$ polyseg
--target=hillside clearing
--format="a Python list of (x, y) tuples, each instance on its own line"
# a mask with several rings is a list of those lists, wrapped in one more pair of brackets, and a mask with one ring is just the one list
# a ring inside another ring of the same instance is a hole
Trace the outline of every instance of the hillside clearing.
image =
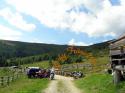
[(49, 61), (39, 61), (41, 62), (36, 62), (32, 64), (24, 64), (23, 67), (29, 67), (30, 66), (43, 68), (49, 68)]

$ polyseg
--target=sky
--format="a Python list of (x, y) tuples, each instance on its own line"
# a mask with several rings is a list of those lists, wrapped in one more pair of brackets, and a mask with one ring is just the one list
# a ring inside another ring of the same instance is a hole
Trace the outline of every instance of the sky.
[(120, 36), (124, 35), (125, 31), (125, 0), (0, 0), (0, 39), (6, 40), (10, 40), (27, 42), (40, 43), (54, 44), (58, 44), (65, 45), (63, 44), (74, 45), (85, 46), (110, 40), (117, 38)]

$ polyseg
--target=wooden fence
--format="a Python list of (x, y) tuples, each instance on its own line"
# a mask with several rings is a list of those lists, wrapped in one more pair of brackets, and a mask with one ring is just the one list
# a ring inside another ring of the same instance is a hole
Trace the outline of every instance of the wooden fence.
[(84, 69), (93, 70), (93, 68), (100, 69), (101, 70), (107, 67), (107, 64), (98, 64), (94, 66), (90, 65), (92, 64), (87, 64), (80, 63), (76, 64), (73, 64), (61, 66), (63, 67), (60, 69), (65, 71), (66, 70), (79, 69)]
[(71, 76), (71, 71), (63, 71), (59, 70), (54, 72), (56, 72), (56, 75), (69, 76)]
[(11, 76), (6, 76), (0, 77), (0, 86), (6, 86), (10, 84), (12, 82), (16, 80), (20, 77), (20, 74), (15, 74)]

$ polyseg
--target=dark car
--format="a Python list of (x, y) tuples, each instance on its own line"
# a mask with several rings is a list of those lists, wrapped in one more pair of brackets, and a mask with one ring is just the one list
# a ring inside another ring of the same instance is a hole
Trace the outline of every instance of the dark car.
[(37, 77), (37, 73), (39, 72), (40, 68), (34, 67), (30, 68), (28, 68), (27, 73), (28, 78), (33, 78)]

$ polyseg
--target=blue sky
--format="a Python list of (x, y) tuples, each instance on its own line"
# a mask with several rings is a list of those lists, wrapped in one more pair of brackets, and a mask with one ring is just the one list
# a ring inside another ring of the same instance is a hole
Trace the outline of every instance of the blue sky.
[(45, 0), (0, 0), (0, 39), (11, 40), (30, 42), (44, 43), (55, 44), (61, 44), (78, 45), (82, 46), (102, 42), (116, 38), (122, 35), (123, 35), (125, 26), (125, 1), (123, 0)]

